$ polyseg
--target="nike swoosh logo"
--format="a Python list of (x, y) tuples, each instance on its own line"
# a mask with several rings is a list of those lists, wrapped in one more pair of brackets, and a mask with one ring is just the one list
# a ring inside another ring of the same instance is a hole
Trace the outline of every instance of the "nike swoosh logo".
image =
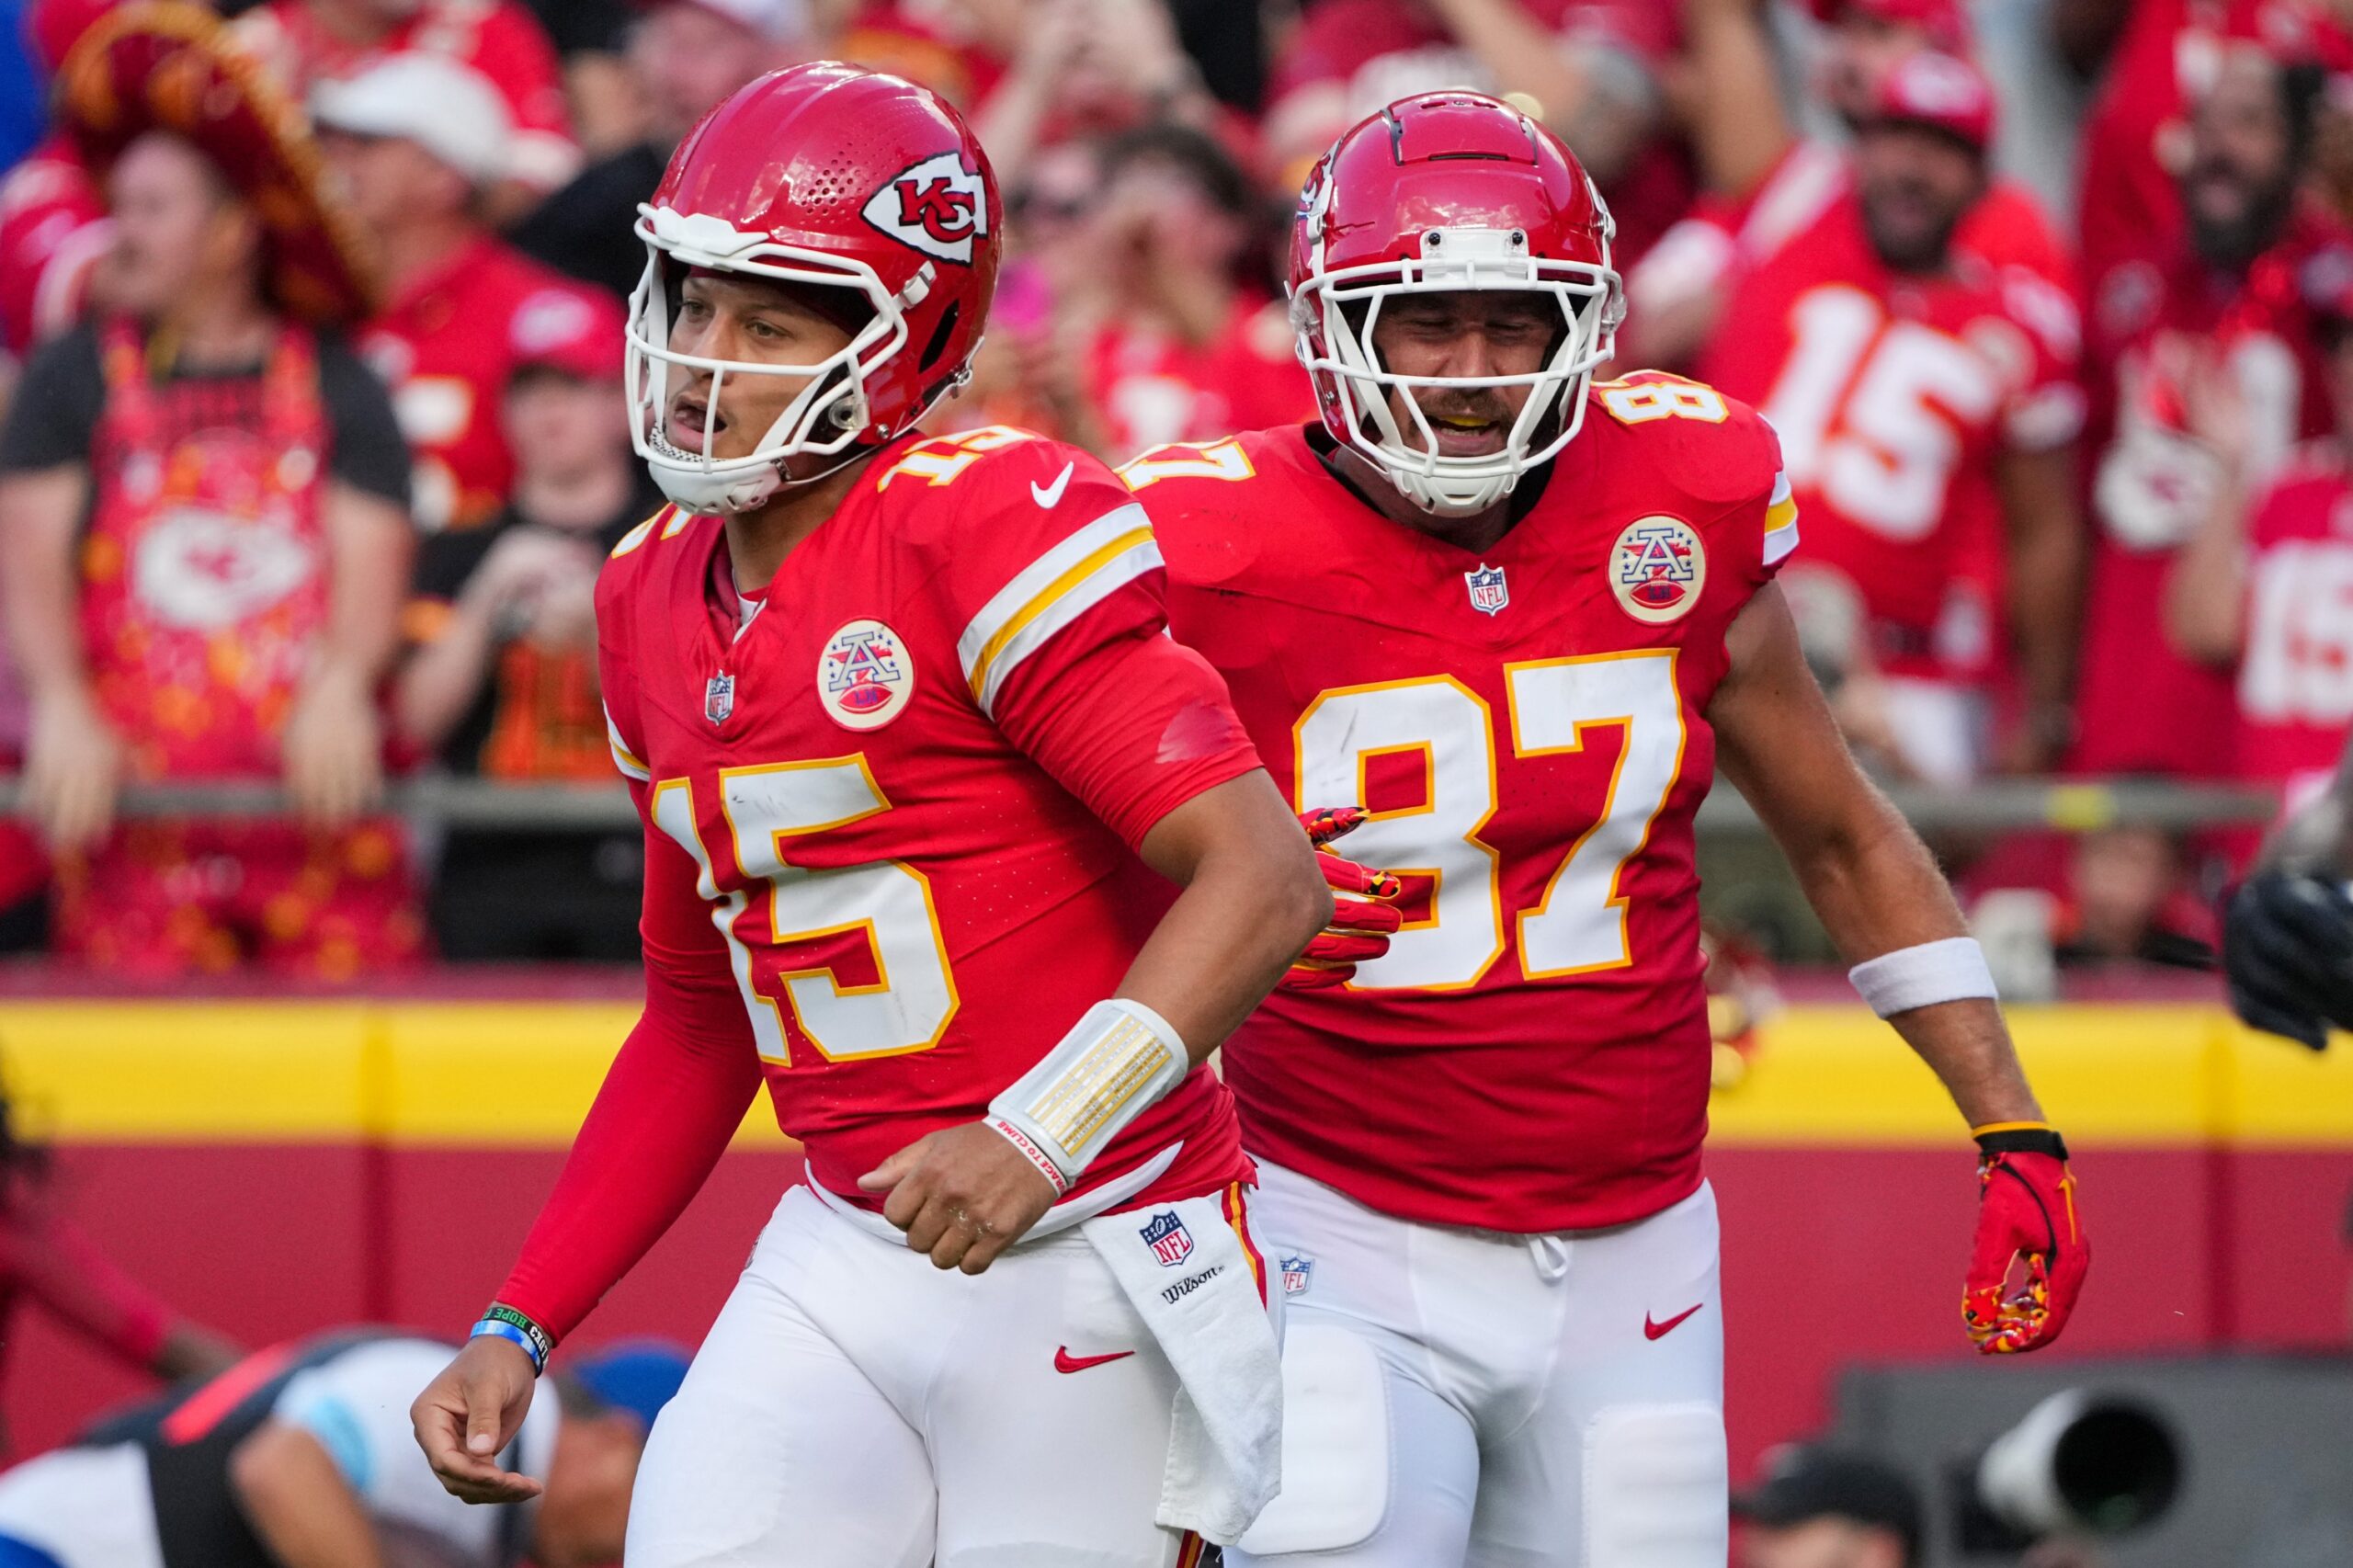
[(1035, 502), (1042, 509), (1051, 509), (1058, 505), (1072, 476), (1075, 461), (1067, 464), (1051, 485), (1041, 485), (1033, 481), (1030, 485)]
[(1073, 1358), (1065, 1346), (1058, 1346), (1054, 1361), (1055, 1369), (1059, 1373), (1070, 1374), (1133, 1356), (1135, 1352), (1131, 1350), (1082, 1358)]
[(1703, 1302), (1693, 1306), (1662, 1323), (1655, 1322), (1645, 1312), (1644, 1332), (1646, 1339), (1654, 1341), (1664, 1336), (1701, 1309)]

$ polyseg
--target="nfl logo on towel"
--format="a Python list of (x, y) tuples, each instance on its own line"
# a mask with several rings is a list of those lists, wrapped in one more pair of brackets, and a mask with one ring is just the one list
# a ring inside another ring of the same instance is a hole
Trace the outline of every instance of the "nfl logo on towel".
[(1311, 1284), (1313, 1263), (1312, 1258), (1298, 1255), (1280, 1256), (1279, 1262), (1282, 1290), (1287, 1297), (1305, 1293)]
[(1483, 563), (1476, 569), (1464, 574), (1471, 604), (1474, 609), (1492, 617), (1508, 604), (1508, 590), (1504, 569), (1487, 567)]
[(1162, 1267), (1175, 1267), (1184, 1262), (1193, 1250), (1194, 1243), (1181, 1218), (1175, 1211), (1162, 1211), (1138, 1233), (1150, 1245)]
[(706, 688), (705, 717), (714, 724), (722, 724), (732, 715), (735, 683), (732, 674), (721, 673), (710, 676)]

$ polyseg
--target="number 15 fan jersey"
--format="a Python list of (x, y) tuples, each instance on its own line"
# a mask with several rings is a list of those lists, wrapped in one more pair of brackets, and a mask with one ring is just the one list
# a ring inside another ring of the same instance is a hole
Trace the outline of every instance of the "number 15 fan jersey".
[[(721, 520), (667, 509), (621, 540), (598, 585), (601, 673), (616, 756), (646, 820), (645, 962), (710, 994), (740, 996), (741, 1048), (758, 1054), (781, 1128), (804, 1142), (815, 1180), (858, 1203), (857, 1179), (920, 1136), (980, 1117), (993, 1096), (1034, 1064), (1091, 1005), (1113, 994), (1168, 897), (1132, 849), (1169, 810), (1258, 766), (1212, 670), (1165, 635), (1159, 557), (1144, 511), (1091, 456), (1015, 430), (994, 428), (881, 450), (835, 514), (790, 552), (756, 608), (738, 603)], [(1246, 1176), (1226, 1089), (1201, 1068), (1128, 1127), (1088, 1169), (1083, 1191), (1128, 1178), (1137, 1200), (1197, 1195)]]
[(1472, 554), (1385, 517), (1325, 467), (1323, 433), (1294, 427), (1144, 454), (1121, 474), (1153, 510), (1169, 568), (1171, 630), (1219, 666), (1258, 751), (1297, 807), (1364, 804), (1373, 815), (1337, 849), (1404, 879), (1406, 926), (1346, 988), (1276, 992), (1224, 1048), (1246, 1148), (1388, 1213), (1417, 1221), (1527, 1233), (1612, 1226), (1656, 1213), (1697, 1189), (1711, 1062), (1691, 820), (1711, 782), (1714, 738), (1703, 714), (1727, 667), (1726, 628), (1796, 542), (1795, 517), (1772, 433), (1752, 412), (1696, 383), (1648, 375), (1594, 387), (1589, 415), (1518, 522), (1484, 554)]

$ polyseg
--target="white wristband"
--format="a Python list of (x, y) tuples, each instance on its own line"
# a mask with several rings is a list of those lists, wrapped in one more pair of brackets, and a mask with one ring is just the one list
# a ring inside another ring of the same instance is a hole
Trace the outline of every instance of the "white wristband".
[(1095, 1004), (1045, 1057), (991, 1102), (988, 1121), (1064, 1192), (1075, 1183), (1088, 1163), (1141, 1113), (1176, 1086), (1190, 1070), (1190, 1057), (1174, 1028), (1153, 1009), (1120, 997)]
[(1864, 1001), (1882, 1018), (1919, 1007), (1961, 999), (1998, 999), (1994, 980), (1979, 942), (1970, 937), (1956, 937), (1900, 949), (1852, 967), (1848, 978)]

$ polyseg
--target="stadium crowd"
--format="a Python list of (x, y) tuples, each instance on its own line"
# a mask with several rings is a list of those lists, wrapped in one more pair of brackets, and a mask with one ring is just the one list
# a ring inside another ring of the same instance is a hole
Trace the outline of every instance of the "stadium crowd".
[[(702, 110), (758, 73), (801, 59), (840, 57), (920, 79), (969, 110), (1009, 196), (995, 329), (943, 427), (1024, 425), (1120, 460), (1316, 415), (1281, 301), (1286, 244), (1302, 175), (1337, 132), (1393, 97), (1456, 85), (1502, 94), (1574, 145), (1609, 201), (1630, 307), (1619, 365), (1682, 370), (1761, 408), (1779, 435), (1805, 542), (1782, 578), (1848, 737), (1883, 778), (1959, 789), (1992, 774), (2126, 776), (2256, 783), (2293, 804), (2335, 767), (2353, 703), (2353, 4), (2311, 0), (282, 0), (201, 8), (23, 0), (0, 100), (49, 109), (0, 124), (0, 549), (11, 677), (0, 747), (22, 762), (24, 820), (0, 845), (14, 941), (129, 972), (210, 972), (251, 960), (333, 980), (420, 958), (625, 959), (634, 955), (635, 835), (454, 833), (429, 846), (377, 810), (385, 778), (426, 769), (535, 783), (608, 778), (590, 593), (605, 550), (659, 505), (631, 449), (621, 381), (627, 299), (644, 266), (635, 211)], [(1974, 888), (2025, 888), (2063, 955), (2182, 959), (2211, 942), (2211, 898), (2250, 839), (2124, 831), (1972, 849)], [(283, 822), (117, 820), (126, 781), (282, 778), (300, 817)]]

